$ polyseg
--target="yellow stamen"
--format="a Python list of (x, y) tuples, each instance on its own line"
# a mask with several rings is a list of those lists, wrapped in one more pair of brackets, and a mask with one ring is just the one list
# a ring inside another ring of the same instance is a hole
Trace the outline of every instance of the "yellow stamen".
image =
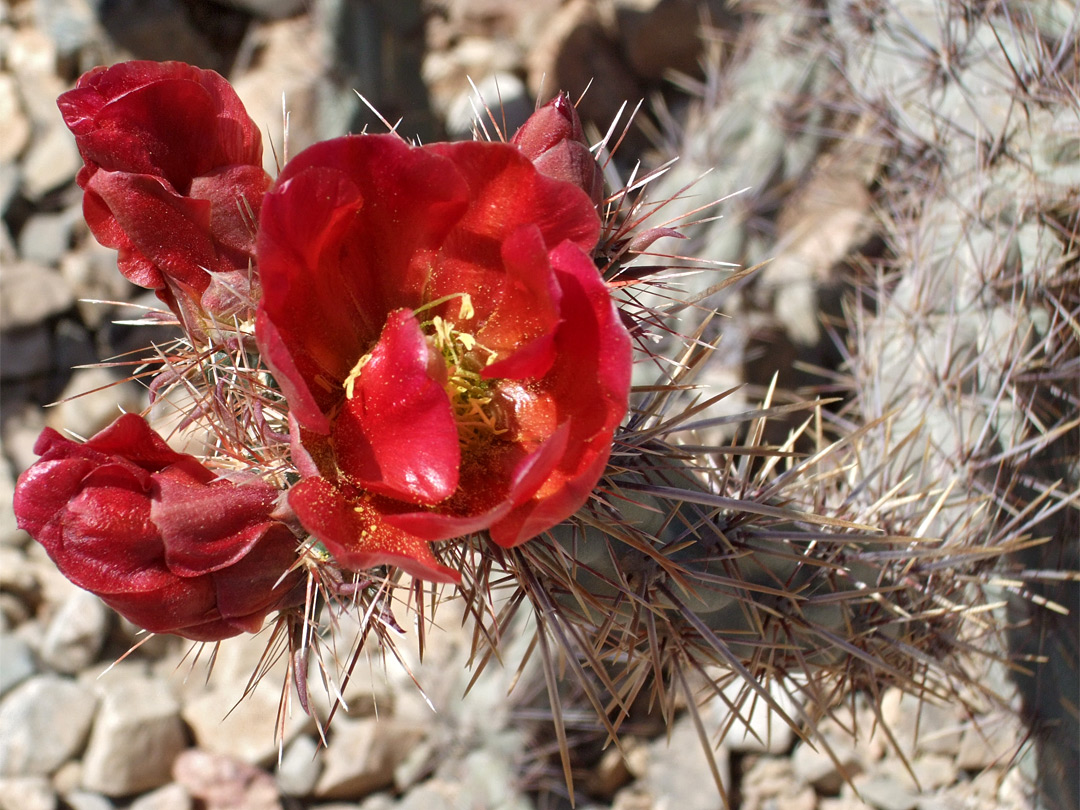
[(347, 399), (352, 399), (354, 396), (354, 388), (356, 380), (358, 379), (363, 368), (370, 360), (372, 356), (371, 352), (361, 356), (350, 372), (344, 382), (344, 387)]
[[(480, 344), (472, 334), (460, 331), (440, 316), (436, 315), (422, 325), (430, 329), (429, 342), (443, 357), (448, 371), (446, 390), (450, 398), (461, 445), (466, 446), (475, 444), (488, 437), (505, 433), (507, 429), (498, 427), (497, 416), (491, 407), (492, 399), (488, 392), (489, 384), (479, 373), (480, 359), (474, 355), (479, 351), (484, 352), (483, 365), (491, 365), (497, 358), (497, 353)], [(461, 294), (460, 316), (464, 321), (473, 318), (475, 314), (469, 294)], [(444, 302), (446, 298), (432, 304)]]
[(459, 310), (459, 318), (465, 320), (470, 320), (476, 315), (471, 300), (471, 296), (467, 293), (454, 293), (429, 302), (413, 310), (413, 315), (418, 315), (426, 311), (434, 308), (455, 298), (460, 298), (461, 302)]

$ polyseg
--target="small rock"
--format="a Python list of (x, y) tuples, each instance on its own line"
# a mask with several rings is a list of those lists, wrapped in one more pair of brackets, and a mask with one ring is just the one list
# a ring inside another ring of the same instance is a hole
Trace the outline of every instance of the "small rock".
[(100, 794), (87, 791), (75, 790), (63, 795), (63, 802), (72, 810), (113, 810), (114, 806), (108, 798)]
[(11, 466), (6, 457), (0, 456), (0, 545), (11, 547), (24, 547), (27, 540), (27, 535), (18, 529), (12, 505), (14, 495), (15, 477)]
[(59, 212), (33, 214), (28, 218), (19, 234), (18, 241), (19, 253), (24, 260), (46, 266), (56, 266), (67, 251), (71, 248), (76, 224), (82, 221), (81, 204)]
[[(665, 2), (631, 3), (619, 3), (616, 13), (620, 43), (629, 65), (638, 76), (647, 81), (658, 82), (671, 70), (694, 76), (701, 71), (698, 63), (702, 48), (702, 39), (697, 36), (688, 36), (688, 32), (695, 31), (700, 24), (703, 4), (689, 0), (669, 0)], [(721, 4), (713, 2), (710, 10), (721, 11)], [(710, 25), (718, 25), (715, 14), (710, 14)]]
[(16, 85), (15, 77), (7, 73), (0, 73), (0, 163), (14, 163), (30, 139), (31, 126), (23, 111)]
[(47, 776), (82, 750), (93, 718), (97, 700), (92, 690), (67, 678), (47, 674), (32, 677), (8, 693), (0, 705), (0, 776)]
[[(625, 757), (620, 749), (613, 745), (606, 749), (598, 762), (589, 773), (585, 785), (586, 792), (591, 796), (598, 798), (610, 798), (631, 780), (631, 774)], [(625, 747), (626, 740), (622, 741)]]
[(277, 788), (272, 777), (267, 773), (254, 766), (232, 758), (213, 754), (196, 749), (188, 749), (177, 758), (174, 768), (175, 779), (206, 810), (281, 810)]
[[(38, 583), (42, 602), (49, 605), (59, 605), (66, 601), (78, 588), (59, 571), (43, 546), (36, 542), (31, 542), (24, 549), (28, 563)], [(28, 639), (36, 653), (44, 635), (45, 623), (43, 618), (35, 616), (34, 623), (40, 625), (37, 630), (38, 636)]]
[(188, 745), (179, 713), (179, 704), (164, 681), (130, 675), (105, 677), (98, 682), (103, 698), (84, 757), (83, 787), (109, 796), (124, 796), (156, 788), (169, 782), (174, 758)]
[[(789, 751), (796, 737), (792, 728), (762, 700), (741, 700), (740, 693), (745, 690), (741, 683), (735, 682), (722, 690), (731, 705), (740, 706), (740, 716), (732, 720), (727, 702), (714, 697), (702, 710), (709, 713), (705, 724), (708, 729), (730, 728), (724, 737), (724, 744), (730, 751), (740, 753), (764, 753), (776, 755)], [(766, 688), (779, 707), (792, 719), (798, 716), (798, 706), (786, 690), (776, 683), (771, 683)]]
[(82, 765), (80, 761), (76, 760), (68, 760), (52, 775), (51, 782), (54, 790), (60, 795), (72, 792), (80, 788), (82, 780)]
[(938, 754), (953, 758), (959, 750), (963, 730), (956, 711), (950, 707), (942, 707), (924, 702), (921, 710), (922, 714), (919, 724), (919, 730), (917, 742), (917, 751), (927, 754)]
[(956, 783), (958, 771), (954, 757), (943, 755), (930, 754), (921, 756), (911, 764), (923, 792), (931, 792), (941, 787)]
[(277, 768), (276, 777), (278, 785), (282, 792), (290, 796), (299, 797), (307, 796), (313, 791), (322, 769), (322, 754), (319, 744), (311, 737), (302, 735), (298, 737), (288, 746)]
[(31, 327), (52, 316), (68, 310), (74, 305), (75, 299), (69, 287), (59, 272), (30, 261), (19, 261), (10, 266), (6, 266), (0, 278), (0, 319), (5, 331)]
[(118, 418), (123, 411), (134, 412), (141, 410), (140, 389), (131, 383), (120, 382), (112, 372), (105, 368), (94, 367), (76, 369), (61, 394), (57, 405), (48, 412), (48, 424), (56, 429), (80, 436), (89, 437), (98, 432)]
[(388, 719), (363, 718), (356, 720), (342, 718), (335, 721), (329, 746), (325, 752), (324, 767), (315, 788), (315, 795), (320, 798), (336, 799), (359, 798), (393, 784), (395, 767), (403, 760), (410, 749), (421, 741), (425, 729)]
[[(183, 718), (193, 732), (196, 744), (207, 752), (218, 754), (255, 765), (267, 765), (276, 758), (278, 751), (276, 734), (279, 703), (279, 694), (275, 686), (279, 682), (274, 674), (268, 674), (258, 688), (246, 695), (242, 695), (242, 687), (235, 685), (216, 687), (202, 695), (188, 701), (183, 708)], [(286, 746), (298, 735), (311, 727), (311, 720), (297, 709), (286, 718), (282, 742)]]
[(86, 0), (36, 0), (34, 7), (35, 21), (39, 29), (46, 33), (55, 45), (58, 55), (64, 57), (78, 52), (94, 42), (101, 34), (97, 29), (94, 10)]
[(1017, 746), (1016, 729), (1014, 724), (1005, 720), (980, 720), (978, 724), (965, 730), (956, 757), (956, 766), (961, 770), (978, 771), (1007, 762), (1015, 751)]
[(23, 164), (22, 190), (25, 196), (32, 201), (40, 200), (46, 193), (73, 181), (83, 162), (70, 132), (62, 125), (56, 125), (51, 127), (38, 139), (33, 142), (26, 153)]
[[(649, 746), (649, 760), (644, 782), (649, 793), (657, 800), (664, 799), (670, 807), (682, 810), (713, 810), (720, 804), (719, 793), (708, 759), (694, 726), (692, 718), (685, 715), (676, 720), (667, 738), (658, 739)], [(725, 789), (729, 789), (731, 781), (728, 749), (722, 745), (712, 749), (711, 754)]]
[(36, 668), (30, 646), (24, 639), (5, 633), (0, 636), (0, 696), (4, 695), (11, 689), (34, 674)]
[(5, 61), (8, 68), (14, 73), (21, 84), (30, 76), (52, 75), (55, 71), (56, 61), (55, 47), (46, 35), (35, 26), (20, 26), (11, 38), (5, 37)]
[(455, 785), (439, 780), (430, 780), (409, 791), (395, 807), (395, 810), (454, 810), (459, 807), (477, 806), (475, 807), (494, 806), (503, 807), (503, 805), (475, 805), (463, 804), (455, 801)]
[(187, 789), (182, 785), (175, 783), (171, 783), (137, 798), (131, 805), (129, 810), (191, 810), (193, 806), (193, 800)]
[(12, 627), (21, 629), (21, 625), (28, 622), (30, 613), (26, 603), (11, 594), (0, 591), (0, 632), (8, 632)]
[[(467, 98), (471, 90), (470, 79), (475, 81), (488, 80), (494, 75), (511, 77), (520, 60), (519, 52), (509, 42), (484, 36), (463, 36), (447, 49), (426, 53), (422, 65), (422, 76), (430, 89), (432, 105), (437, 112), (448, 116), (453, 103), (466, 96), (464, 115), (467, 119), (470, 115)], [(489, 82), (491, 93), (483, 92), (484, 100), (494, 109), (498, 103), (498, 96)], [(467, 127), (465, 134), (471, 133), (471, 127)], [(483, 107), (477, 102), (477, 108), (482, 111)], [(500, 87), (504, 81), (500, 78)]]
[(917, 752), (955, 754), (959, 746), (962, 729), (956, 707), (938, 705), (895, 689), (888, 689), (882, 701), (882, 717), (905, 755), (911, 757)]
[(40, 599), (41, 584), (34, 567), (24, 551), (18, 548), (9, 546), (1, 546), (0, 551), (0, 589), (15, 596), (28, 605), (35, 605)]
[(109, 627), (110, 612), (97, 596), (85, 591), (79, 590), (72, 593), (63, 604), (49, 623), (40, 651), (41, 659), (55, 671), (64, 674), (74, 675), (95, 661), (104, 644)]
[(746, 810), (764, 810), (768, 808), (780, 807), (786, 810), (814, 810), (817, 802), (817, 798), (813, 788), (799, 783), (794, 777), (789, 758), (762, 757), (745, 773), (741, 781), (740, 788), (742, 801), (740, 806)]
[[(842, 796), (834, 798), (822, 798), (819, 803), (818, 810), (872, 810), (871, 806), (859, 799), (853, 796)], [(942, 808), (935, 808), (935, 810), (945, 810)]]
[[(24, 329), (0, 331), (0, 357), (4, 357), (0, 368), (0, 380), (5, 381), (24, 380), (46, 374), (54, 367), (54, 361), (49, 330), (43, 326), (35, 326)], [(24, 469), (29, 464), (18, 464), (24, 458), (11, 455), (18, 469)], [(34, 408), (35, 416), (43, 423), (39, 409)], [(5, 448), (11, 453), (5, 434)], [(35, 458), (31, 455), (30, 462)]]
[(801, 743), (795, 748), (792, 760), (792, 764), (796, 777), (803, 783), (815, 787), (821, 794), (832, 795), (838, 793), (845, 782), (863, 771), (863, 758), (850, 738), (829, 736), (820, 741), (815, 739), (813, 744)]
[(524, 750), (524, 742), (520, 735), (513, 732), (506, 732), (491, 740), (482, 748), (471, 751), (466, 755), (462, 763), (460, 778), (445, 782), (452, 788), (448, 798), (453, 799), (452, 806), (479, 807), (497, 807), (509, 810), (521, 810), (526, 804), (517, 787), (518, 775), (514, 761)]
[(57, 806), (57, 797), (48, 780), (43, 777), (18, 777), (14, 778), (0, 778), (0, 810), (54, 810)]
[[(21, 184), (21, 170), (18, 164), (0, 162), (0, 216), (6, 214), (9, 206)], [(6, 222), (0, 224), (0, 260), (10, 261), (14, 255), (14, 246)]]
[(64, 794), (64, 804), (73, 810), (112, 810), (112, 802), (101, 794), (88, 791), (72, 791), (69, 793)]
[(289, 114), (288, 156), (295, 155), (320, 139), (319, 100), (320, 87), (324, 81), (321, 60), (311, 58), (310, 54), (321, 52), (322, 45), (309, 15), (262, 24), (257, 30), (258, 54), (252, 69), (239, 76), (233, 84), (248, 113), (263, 133), (263, 167), (273, 175), (277, 173), (277, 164), (284, 160), (284, 137), (283, 102)]
[(635, 784), (620, 791), (616, 796), (611, 806), (612, 810), (654, 810), (656, 804), (652, 796)]
[(67, 253), (60, 259), (59, 270), (76, 298), (76, 306), (83, 323), (92, 330), (99, 328), (115, 313), (116, 307), (104, 302), (122, 300), (128, 297), (131, 285), (117, 270), (116, 253), (91, 241), (80, 250)]
[(879, 810), (914, 810), (919, 800), (919, 795), (910, 784), (910, 780), (904, 782), (888, 774), (876, 773), (874, 774), (863, 774), (853, 779), (854, 788), (864, 800)]

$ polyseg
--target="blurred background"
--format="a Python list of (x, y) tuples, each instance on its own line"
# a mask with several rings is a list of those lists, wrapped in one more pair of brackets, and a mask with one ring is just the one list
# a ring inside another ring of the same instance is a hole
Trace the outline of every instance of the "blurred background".
[[(155, 638), (103, 675), (141, 637), (94, 598), (72, 587), (14, 524), (9, 505), (15, 478), (34, 461), (33, 441), (46, 424), (88, 437), (125, 410), (145, 408), (145, 388), (124, 380), (131, 368), (90, 365), (137, 352), (168, 333), (125, 323), (157, 299), (119, 276), (113, 253), (96, 245), (82, 220), (78, 153), (54, 102), (85, 70), (127, 59), (179, 60), (219, 71), (233, 83), (265, 137), (267, 170), (319, 139), (386, 127), (372, 108), (406, 137), (426, 141), (471, 138), (478, 112), (490, 135), (511, 134), (536, 106), (562, 88), (572, 95), (594, 143), (641, 100), (609, 171), (610, 186), (680, 157), (652, 187), (653, 199), (675, 197), (673, 216), (721, 199), (672, 251), (761, 270), (683, 317), (686, 330), (712, 310), (721, 313), (705, 336), (722, 340), (700, 380), (719, 389), (745, 384), (723, 407), (733, 411), (757, 401), (775, 376), (791, 397), (840, 392), (849, 404), (836, 421), (852, 431), (894, 406), (916, 408), (907, 426), (929, 431), (922, 475), (987, 481), (964, 464), (1027, 440), (994, 406), (990, 440), (968, 429), (967, 417), (1032, 386), (1049, 396), (1036, 470), (1024, 469), (1018, 509), (1060, 481), (1062, 508), (1030, 532), (1055, 538), (1024, 563), (1033, 568), (1078, 568), (1076, 425), (1080, 381), (1075, 324), (1080, 312), (1077, 229), (1080, 182), (1080, 64), (1077, 5), (1071, 0), (790, 0), (527, 0), (0, 0), (0, 740), (0, 809), (191, 810), (198, 808), (568, 808), (545, 695), (528, 668), (510, 695), (523, 644), (507, 643), (503, 669), (491, 664), (464, 698), (472, 633), (444, 607), (421, 664), (406, 611), (399, 659), (373, 649), (362, 654), (346, 694), (350, 711), (336, 719), (325, 746), (297, 707), (278, 729), (280, 665), (238, 706), (266, 639), (223, 643), (211, 675), (181, 639)], [(1011, 602), (1015, 648), (1050, 662), (1020, 675), (994, 671), (1003, 692), (1021, 686), (1011, 712), (990, 706), (978, 717), (890, 692), (881, 700), (885, 731), (859, 695), (822, 724), (833, 751), (808, 745), (762, 711), (751, 713), (756, 735), (736, 730), (715, 741), (714, 759), (736, 807), (748, 810), (938, 810), (1077, 806), (1077, 588), (1066, 583)], [(564, 709), (579, 770), (577, 807), (714, 809), (721, 803), (689, 719), (666, 730), (646, 716), (627, 729), (623, 753), (604, 745), (590, 710), (567, 693)], [(689, 295), (718, 281), (712, 271), (679, 282)], [(711, 729), (723, 728), (728, 715), (712, 705)], [(1016, 341), (1027, 327), (1046, 340)], [(1043, 611), (1032, 595), (1066, 609)], [(1041, 800), (1032, 784), (1051, 779)]]

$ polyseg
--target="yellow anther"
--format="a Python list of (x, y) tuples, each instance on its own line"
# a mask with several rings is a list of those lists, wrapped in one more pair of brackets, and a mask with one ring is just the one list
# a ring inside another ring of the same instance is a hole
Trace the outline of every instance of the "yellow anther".
[(356, 380), (358, 379), (363, 368), (371, 359), (371, 352), (361, 356), (344, 381), (344, 387), (347, 399), (352, 399), (354, 395), (354, 388)]
[(461, 302), (459, 312), (459, 318), (466, 320), (473, 318), (475, 313), (471, 300), (471, 296), (467, 293), (454, 293), (428, 302), (413, 310), (413, 314), (416, 315), (439, 306), (455, 298), (460, 298)]

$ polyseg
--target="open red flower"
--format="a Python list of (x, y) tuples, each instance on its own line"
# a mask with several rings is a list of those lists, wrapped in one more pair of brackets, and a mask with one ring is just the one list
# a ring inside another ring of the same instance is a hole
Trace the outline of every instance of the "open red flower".
[(583, 505), (606, 466), (614, 432), (626, 412), (631, 362), (630, 340), (588, 252), (596, 245), (600, 224), (593, 203), (580, 188), (542, 175), (518, 149), (503, 143), (461, 143), (411, 147), (395, 136), (351, 136), (315, 145), (291, 160), (264, 201), (257, 249), (264, 292), (255, 329), (260, 348), (288, 400), (295, 429), (294, 459), (306, 477), (289, 491), (289, 503), (302, 523), (346, 567), (359, 568), (391, 563), (427, 580), (456, 581), (457, 574), (436, 561), (428, 544), (487, 529), (496, 544), (513, 547), (564, 520)]
[(219, 316), (241, 310), (253, 298), (249, 286), (254, 244), (254, 228), (262, 197), (271, 181), (262, 167), (261, 136), (231, 86), (218, 73), (175, 62), (134, 61), (89, 71), (79, 79), (75, 89), (61, 95), (57, 103), (85, 162), (76, 179), (84, 191), (84, 215), (91, 230), (101, 244), (119, 250), (119, 269), (130, 281), (153, 290), (180, 315), (200, 315), (204, 310)]
[(172, 633), (199, 641), (214, 641), (259, 629), (269, 611), (292, 604), (299, 573), (281, 577), (296, 560), (296, 538), (289, 529), (270, 517), (280, 491), (258, 481), (239, 483), (221, 480), (194, 457), (174, 451), (140, 417), (127, 413), (85, 443), (76, 443), (47, 428), (34, 447), (41, 457), (17, 482), (14, 504), (18, 525), (41, 543), (62, 573), (75, 584), (95, 594), (132, 622), (152, 632)]

